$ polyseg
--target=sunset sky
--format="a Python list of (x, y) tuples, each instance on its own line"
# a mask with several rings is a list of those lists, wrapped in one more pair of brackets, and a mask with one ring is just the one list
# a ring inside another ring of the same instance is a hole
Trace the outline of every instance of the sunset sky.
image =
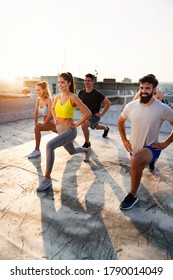
[(7, 1), (0, 0), (1, 4), (0, 31), (0, 79), (7, 78), (11, 79), (17, 76), (27, 76), (56, 75), (61, 72), (65, 71), (69, 71), (75, 76), (82, 77), (89, 72), (94, 73), (98, 72), (98, 80), (105, 78), (115, 78), (119, 82), (125, 77), (131, 78), (135, 83), (142, 76), (149, 73), (153, 73), (162, 82), (173, 82), (173, 0), (167, 0), (57, 0), (5, 0)]

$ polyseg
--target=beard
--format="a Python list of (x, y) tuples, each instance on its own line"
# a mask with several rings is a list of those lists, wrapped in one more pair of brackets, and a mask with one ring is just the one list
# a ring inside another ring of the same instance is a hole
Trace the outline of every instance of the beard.
[[(153, 96), (153, 91), (151, 94), (145, 93), (140, 93), (140, 103), (147, 104)], [(147, 94), (147, 96), (143, 96), (143, 94)]]

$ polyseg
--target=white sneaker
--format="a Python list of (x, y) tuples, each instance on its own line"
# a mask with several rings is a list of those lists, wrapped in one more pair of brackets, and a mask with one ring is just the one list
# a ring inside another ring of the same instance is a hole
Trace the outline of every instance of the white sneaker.
[(37, 189), (37, 191), (43, 191), (50, 187), (52, 184), (52, 180), (48, 178), (44, 177), (43, 181), (42, 181)]
[(33, 151), (33, 152), (28, 155), (28, 157), (29, 159), (37, 157), (41, 155), (40, 151), (36, 150)]

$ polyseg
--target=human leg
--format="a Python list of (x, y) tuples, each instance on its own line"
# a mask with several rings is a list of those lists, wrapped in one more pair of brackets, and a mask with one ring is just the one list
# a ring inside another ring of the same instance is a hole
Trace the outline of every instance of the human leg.
[(56, 128), (53, 122), (47, 122), (49, 123), (42, 125), (44, 124), (37, 124), (34, 129), (35, 135), (35, 139), (36, 143), (35, 150), (27, 156), (29, 157), (27, 158), (33, 158), (37, 157), (41, 155), (39, 148), (40, 148), (41, 135), (41, 131), (52, 131), (57, 133)]
[(78, 153), (82, 153), (83, 152), (84, 153), (86, 149), (87, 148), (81, 147), (75, 147), (73, 143), (73, 141), (69, 143), (68, 143), (62, 146), (67, 150), (67, 152), (71, 155)]
[(90, 144), (89, 140), (90, 135), (89, 130), (89, 126), (91, 129), (95, 129), (100, 119), (100, 117), (94, 115), (93, 114), (90, 118), (81, 125), (85, 139), (85, 142), (83, 146), (81, 146), (87, 148), (91, 146), (91, 142)]
[[(53, 167), (54, 161), (54, 150), (58, 147), (64, 146), (69, 143), (70, 143), (74, 140), (77, 135), (77, 130), (75, 129), (67, 129), (67, 130), (60, 134), (56, 137), (49, 141), (46, 146), (46, 168), (45, 177), (50, 178), (50, 175)], [(74, 151), (72, 148), (71, 153), (75, 152)]]
[(36, 143), (34, 151), (29, 154), (28, 157), (30, 159), (35, 158), (41, 155), (41, 153), (39, 149), (40, 145), (41, 135), (41, 126), (38, 124), (37, 123), (34, 129), (35, 137), (35, 141)]
[(107, 137), (109, 131), (109, 127), (99, 123), (96, 125), (96, 129), (100, 130), (104, 130), (104, 132), (102, 136), (105, 138), (106, 137)]
[(150, 149), (144, 148), (143, 149), (134, 155), (131, 156), (131, 187), (130, 192), (125, 198), (120, 205), (120, 209), (125, 210), (131, 209), (138, 201), (138, 198), (136, 197), (137, 191), (138, 190), (142, 175), (143, 169), (152, 161), (153, 157), (152, 151)]
[(70, 155), (78, 153), (88, 153), (90, 150), (90, 146), (89, 148), (77, 147), (74, 146), (73, 141), (76, 138), (77, 134), (77, 129), (67, 129), (67, 130), (60, 134), (56, 137), (49, 141), (46, 146), (46, 168), (45, 177), (50, 178), (50, 175), (53, 167), (54, 159), (54, 150), (58, 147), (62, 146), (67, 150)]
[(148, 166), (149, 166), (149, 171), (151, 172), (155, 172), (156, 170), (155, 163), (159, 157), (161, 152), (161, 150), (157, 150), (151, 146), (143, 146), (151, 150), (152, 154), (153, 154), (153, 158), (151, 162), (150, 162)]
[(35, 144), (35, 150), (37, 150), (38, 151), (40, 146), (41, 136), (41, 125), (40, 127), (37, 123), (34, 129), (35, 135), (36, 146)]
[(82, 146), (84, 147), (89, 145), (90, 144), (89, 139), (90, 135), (89, 131), (89, 127), (91, 126), (90, 122), (87, 120), (83, 123), (82, 123), (81, 127), (84, 135), (85, 141), (84, 145)]
[(73, 141), (72, 142), (65, 144), (64, 147), (68, 152), (68, 153), (72, 155), (72, 154), (81, 153), (85, 153), (84, 160), (84, 161), (88, 161), (90, 156), (91, 147), (89, 145), (86, 149), (86, 147), (75, 147)]
[(68, 143), (69, 143), (74, 140), (77, 134), (77, 130), (75, 129), (67, 129), (67, 130), (63, 132), (48, 142), (46, 146), (46, 167), (45, 176), (37, 189), (37, 191), (43, 191), (50, 187), (52, 183), (50, 175), (51, 175), (52, 170), (54, 162), (55, 156), (54, 150), (58, 147), (63, 146)]
[(38, 123), (35, 127), (35, 135), (36, 143), (35, 150), (39, 150), (41, 138), (41, 132), (44, 131), (52, 131), (56, 132), (56, 128), (54, 123), (52, 122), (47, 122), (49, 123), (39, 125)]
[(143, 148), (143, 149), (134, 155), (132, 155), (131, 160), (131, 188), (130, 193), (134, 195), (136, 195), (141, 179), (143, 170), (152, 160), (153, 159), (153, 155), (151, 151), (147, 148)]
[(57, 147), (64, 146), (65, 149), (71, 154), (82, 152), (88, 153), (86, 152), (88, 152), (90, 148), (86, 148), (80, 147), (75, 148), (73, 144), (73, 141), (77, 135), (77, 130), (75, 129), (67, 129), (67, 130), (60, 134), (56, 137), (49, 141), (46, 146), (46, 167), (45, 176), (43, 180), (37, 189), (37, 191), (43, 191), (45, 190), (52, 184), (50, 175), (51, 175), (52, 170), (55, 156), (54, 151)]
[(155, 172), (156, 171), (155, 162), (156, 161), (151, 161), (153, 162), (149, 163), (149, 171), (151, 172)]

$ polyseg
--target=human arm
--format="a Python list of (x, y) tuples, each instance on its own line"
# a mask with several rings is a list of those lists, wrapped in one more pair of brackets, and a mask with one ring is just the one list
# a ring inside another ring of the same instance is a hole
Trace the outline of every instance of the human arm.
[(140, 95), (140, 91), (138, 91), (134, 97), (133, 100), (139, 99)]
[[(157, 89), (154, 95), (155, 99), (157, 99), (162, 102), (162, 101), (164, 98), (165, 97), (162, 91), (158, 90)], [(164, 102), (163, 101), (163, 103), (164, 103)]]
[(103, 101), (104, 105), (104, 106), (101, 112), (94, 114), (99, 117), (103, 117), (106, 113), (110, 107), (111, 106), (111, 102), (110, 101), (106, 96)]
[(75, 95), (74, 94), (72, 98), (71, 98), (73, 106), (75, 106), (79, 108), (82, 114), (82, 116), (74, 125), (75, 129), (77, 127), (87, 120), (92, 114), (88, 107)]
[(48, 114), (44, 120), (44, 121), (43, 125), (47, 124), (52, 118), (52, 114), (51, 109), (52, 103), (51, 98), (47, 98), (46, 103), (46, 105), (48, 109)]
[(126, 119), (125, 119), (120, 115), (118, 119), (118, 128), (123, 144), (125, 148), (128, 152), (132, 152), (132, 148), (129, 140), (127, 139), (126, 134), (125, 127), (125, 123)]
[(57, 95), (53, 102), (51, 107), (51, 111), (54, 121), (55, 126), (57, 123), (58, 125), (58, 123), (55, 112), (55, 107), (59, 97), (61, 96), (59, 95)]
[(38, 122), (38, 109), (39, 103), (39, 99), (37, 98), (35, 106), (34, 117), (35, 126)]
[(163, 142), (157, 143), (152, 143), (154, 144), (150, 145), (156, 149), (162, 150), (168, 147), (173, 141), (173, 130), (169, 135)]
[(167, 105), (170, 106), (170, 104), (167, 98), (165, 96), (162, 100), (162, 104), (163, 103)]
[(170, 105), (168, 100), (165, 96), (163, 92), (159, 90), (157, 90), (154, 96), (155, 98), (159, 100), (163, 103), (167, 105)]

